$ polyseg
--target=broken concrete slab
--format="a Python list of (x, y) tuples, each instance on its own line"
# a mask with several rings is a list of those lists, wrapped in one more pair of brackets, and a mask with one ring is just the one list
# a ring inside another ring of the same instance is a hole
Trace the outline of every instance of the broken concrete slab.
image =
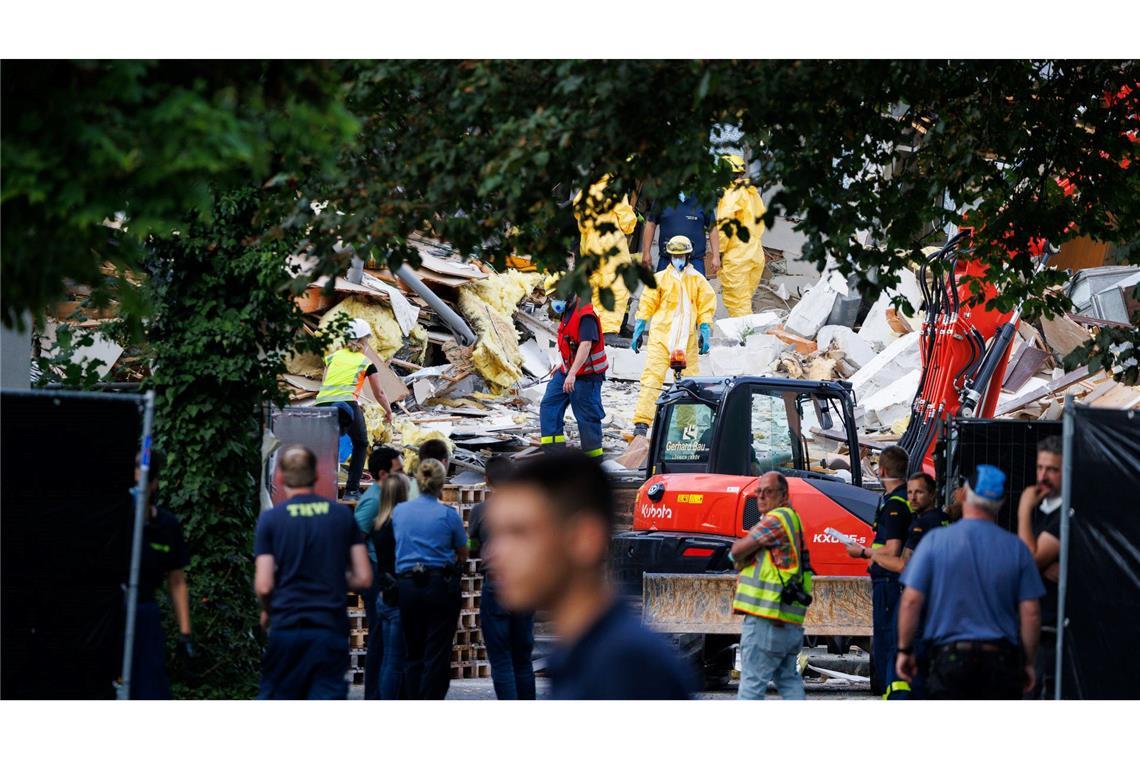
[(745, 316), (720, 319), (715, 321), (716, 330), (720, 333), (741, 343), (750, 335), (757, 333), (765, 333), (771, 328), (780, 324), (781, 320), (780, 316), (769, 311)]
[(921, 378), (921, 369), (916, 368), (903, 375), (867, 398), (861, 405), (865, 413), (864, 422), (865, 427), (878, 427), (891, 429), (899, 422), (908, 418), (911, 411), (911, 406)]
[(820, 350), (825, 351), (833, 345), (840, 349), (844, 354), (847, 361), (857, 369), (870, 362), (876, 354), (875, 350), (859, 335), (849, 327), (838, 325), (826, 325), (819, 330), (816, 336), (816, 341)]
[(902, 294), (916, 311), (922, 304), (922, 295), (915, 274), (908, 269), (899, 270), (900, 283), (898, 287), (884, 291), (871, 307), (858, 333), (862, 338), (874, 348), (882, 348), (897, 339), (900, 333), (893, 329), (887, 317), (887, 309), (892, 308), (892, 298)]
[(801, 300), (792, 310), (784, 326), (787, 331), (808, 339), (813, 338), (830, 317), (836, 301), (841, 295), (849, 292), (846, 281), (838, 272), (832, 272), (830, 276), (823, 278), (807, 291)]
[(744, 345), (713, 346), (708, 354), (702, 358), (702, 372), (717, 376), (732, 376), (752, 374), (765, 374), (772, 371), (778, 359), (785, 348), (783, 341), (772, 335), (749, 335)]
[(640, 380), (644, 367), (646, 354), (644, 350), (636, 354), (632, 349), (607, 346), (606, 351), (609, 362), (609, 369), (606, 374), (609, 379), (636, 381)]
[(541, 347), (536, 339), (532, 338), (519, 346), (523, 359), (522, 369), (532, 377), (541, 378), (549, 374), (553, 366), (549, 349)]
[(920, 333), (914, 332), (902, 337), (892, 342), (850, 378), (852, 387), (858, 398), (868, 398), (920, 366), (919, 343)]

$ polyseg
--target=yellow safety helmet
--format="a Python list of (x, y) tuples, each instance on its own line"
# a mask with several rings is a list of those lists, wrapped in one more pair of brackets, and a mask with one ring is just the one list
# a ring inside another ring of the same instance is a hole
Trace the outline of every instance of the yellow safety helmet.
[(743, 156), (736, 154), (724, 154), (722, 158), (730, 167), (735, 174), (744, 174), (747, 170), (746, 164)]
[(676, 235), (668, 240), (665, 249), (667, 254), (671, 256), (676, 255), (691, 255), (693, 251), (693, 247), (689, 237), (682, 235)]

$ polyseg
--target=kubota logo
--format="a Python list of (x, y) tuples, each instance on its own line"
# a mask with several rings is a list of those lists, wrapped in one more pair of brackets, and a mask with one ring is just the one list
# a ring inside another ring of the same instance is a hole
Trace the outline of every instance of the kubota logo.
[(651, 519), (657, 518), (662, 519), (672, 519), (672, 512), (671, 508), (663, 506), (652, 506), (648, 504), (643, 504), (641, 508), (641, 513), (644, 518)]
[[(837, 544), (842, 542), (836, 537), (823, 533), (818, 533), (813, 535), (813, 543)], [(847, 538), (860, 544), (866, 544), (866, 538), (857, 534), (847, 534)]]

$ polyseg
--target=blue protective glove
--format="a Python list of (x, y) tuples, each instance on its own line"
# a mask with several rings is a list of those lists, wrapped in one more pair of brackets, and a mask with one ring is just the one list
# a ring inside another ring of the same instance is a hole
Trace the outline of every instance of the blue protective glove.
[(710, 350), (711, 334), (711, 325), (707, 323), (699, 325), (699, 354), (702, 355), (708, 354)]
[(643, 319), (638, 319), (635, 324), (632, 340), (630, 345), (634, 353), (638, 353), (647, 327), (647, 321)]

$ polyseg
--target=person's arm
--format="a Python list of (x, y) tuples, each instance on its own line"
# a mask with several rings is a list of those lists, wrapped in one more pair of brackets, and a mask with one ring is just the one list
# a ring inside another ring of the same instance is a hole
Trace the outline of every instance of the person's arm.
[(870, 550), (870, 557), (872, 561), (887, 570), (896, 573), (902, 573), (913, 553), (913, 549), (903, 548), (901, 555), (896, 556), (890, 553), (888, 548), (890, 541), (887, 546), (881, 547)]
[(462, 567), (469, 560), (468, 539), (466, 531), (463, 526), (462, 520), (457, 512), (451, 511), (453, 547), (456, 553), (456, 563)]
[(1025, 659), (1025, 685), (1024, 689), (1025, 693), (1031, 692), (1036, 684), (1036, 670), (1035, 663), (1040, 631), (1041, 622), (1040, 603), (1038, 599), (1028, 599), (1020, 602), (1018, 608), (1020, 620), (1020, 637)]
[(393, 413), (392, 408), (382, 387), (378, 373), (373, 373), (368, 379), (374, 395), (384, 408), (386, 421), (390, 423), (393, 417)]
[(588, 359), (592, 345), (592, 341), (582, 341), (579, 345), (569, 370), (565, 378), (563, 385), (564, 392), (568, 394), (572, 392), (575, 385), (576, 377), (578, 372)]
[(709, 278), (716, 276), (721, 266), (720, 255), (719, 233), (715, 221), (708, 234), (709, 260), (706, 267)]
[(268, 630), (269, 620), (270, 599), (274, 589), (275, 560), (273, 555), (261, 554), (255, 558), (255, 569), (254, 590), (258, 597), (261, 608), (260, 619), (262, 630)]
[(782, 539), (783, 531), (777, 519), (764, 516), (748, 533), (747, 535), (736, 540), (730, 548), (730, 553), (733, 559), (734, 567), (738, 571), (751, 563), (756, 553), (761, 550), (778, 544)]
[(651, 253), (650, 252), (657, 225), (655, 221), (647, 220), (643, 228), (641, 245), (642, 263), (647, 269), (652, 267)]
[[(899, 604), (898, 619), (898, 652), (896, 664), (896, 671), (906, 681), (910, 683), (917, 673), (917, 662), (913, 652), (914, 640), (924, 604), (925, 598), (923, 593), (912, 587), (905, 587)], [(905, 653), (901, 650), (912, 650)]]
[(894, 561), (901, 557), (903, 542), (901, 538), (893, 538), (886, 541), (881, 547), (870, 548), (860, 545), (849, 545), (845, 548), (850, 557), (867, 559), (889, 570), (893, 570)]
[(638, 308), (636, 316), (636, 320), (643, 320), (647, 322), (653, 318), (660, 304), (662, 296), (662, 288), (656, 284), (656, 277), (654, 287), (645, 286), (641, 291), (638, 302)]
[(176, 569), (169, 572), (167, 577), (170, 597), (181, 635), (186, 636), (191, 635), (191, 628), (188, 586), (184, 569)]
[(346, 581), (349, 588), (354, 591), (363, 592), (367, 591), (372, 583), (372, 569), (365, 544), (359, 543), (350, 546), (349, 565), (346, 575)]
[(631, 205), (627, 194), (614, 206), (613, 210), (617, 223), (619, 229), (623, 235), (629, 235), (633, 233), (636, 227), (637, 221), (637, 213)]
[(1037, 556), (1037, 539), (1034, 534), (1032, 520), (1033, 512), (1042, 501), (1044, 497), (1044, 491), (1035, 484), (1027, 487), (1023, 492), (1020, 498), (1018, 508), (1018, 536), (1030, 551), (1031, 555)]
[(716, 293), (708, 282), (706, 277), (701, 279), (696, 298), (697, 325), (706, 324), (712, 325), (714, 319), (717, 303)]
[(1060, 547), (1059, 538), (1051, 533), (1043, 531), (1037, 538), (1036, 549), (1033, 553), (1034, 560), (1037, 567), (1043, 573), (1059, 563)]

